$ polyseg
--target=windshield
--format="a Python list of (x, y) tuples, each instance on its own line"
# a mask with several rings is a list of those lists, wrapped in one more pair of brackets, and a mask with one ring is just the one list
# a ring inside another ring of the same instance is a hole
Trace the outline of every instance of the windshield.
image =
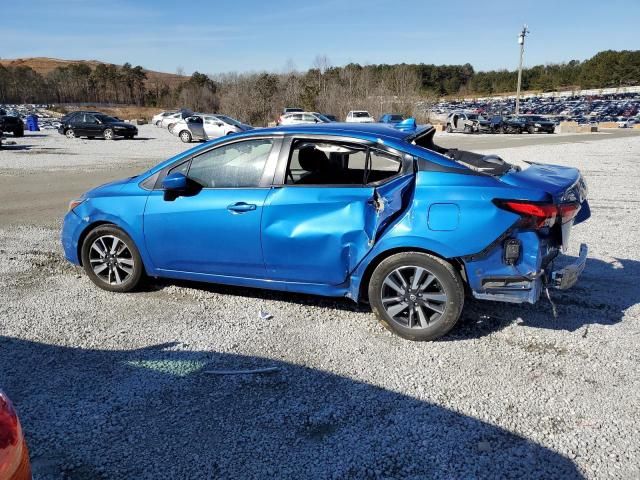
[(476, 114), (467, 114), (467, 118), (471, 120), (473, 120), (478, 119), (478, 115)]
[(112, 123), (121, 121), (113, 117), (107, 115), (99, 114), (100, 115), (95, 115), (95, 119), (96, 117), (100, 122), (105, 123)]
[(327, 123), (331, 123), (331, 120), (324, 115), (317, 113), (315, 113), (315, 116), (321, 120), (322, 122)]
[(241, 126), (241, 122), (238, 121), (232, 118), (225, 115), (217, 115), (216, 117), (226, 123), (236, 126)]
[(533, 115), (535, 116), (531, 116), (527, 117), (531, 120), (536, 121), (546, 121), (546, 119), (540, 116)]
[(355, 111), (357, 112), (353, 112), (353, 117), (364, 118), (364, 117), (368, 117), (370, 116), (368, 112), (364, 111)]

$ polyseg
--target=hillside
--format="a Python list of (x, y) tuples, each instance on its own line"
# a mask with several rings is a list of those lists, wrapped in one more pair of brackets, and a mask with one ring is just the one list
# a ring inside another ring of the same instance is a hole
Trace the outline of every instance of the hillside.
[[(7, 67), (15, 67), (24, 66), (29, 67), (41, 75), (45, 75), (52, 71), (58, 67), (67, 66), (71, 64), (86, 64), (93, 70), (98, 64), (107, 63), (96, 60), (68, 60), (44, 57), (32, 57), (30, 58), (8, 59), (0, 59), (0, 65)], [(146, 87), (151, 88), (157, 84), (161, 85), (165, 84), (172, 89), (188, 79), (188, 77), (170, 73), (160, 72), (144, 69), (147, 76)]]

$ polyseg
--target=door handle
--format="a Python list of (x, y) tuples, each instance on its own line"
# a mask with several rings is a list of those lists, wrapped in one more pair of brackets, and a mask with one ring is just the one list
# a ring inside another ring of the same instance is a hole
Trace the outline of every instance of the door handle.
[(243, 202), (239, 202), (230, 205), (226, 208), (230, 211), (237, 213), (241, 213), (256, 210), (256, 205), (254, 204), (250, 204)]

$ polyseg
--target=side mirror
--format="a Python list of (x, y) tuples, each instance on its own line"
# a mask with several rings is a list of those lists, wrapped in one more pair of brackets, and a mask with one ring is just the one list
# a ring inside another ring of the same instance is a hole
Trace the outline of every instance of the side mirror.
[(162, 185), (165, 190), (170, 191), (181, 191), (186, 190), (188, 181), (187, 177), (181, 173), (178, 172), (167, 175), (162, 181)]

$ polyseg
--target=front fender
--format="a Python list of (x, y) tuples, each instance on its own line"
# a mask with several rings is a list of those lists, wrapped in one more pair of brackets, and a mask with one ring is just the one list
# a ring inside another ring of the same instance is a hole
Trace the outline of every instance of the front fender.
[(134, 242), (140, 254), (147, 273), (151, 274), (155, 269), (145, 246), (143, 228), (143, 217), (147, 196), (129, 196), (126, 202), (118, 202), (114, 197), (105, 197), (91, 198), (81, 204), (66, 216), (63, 228), (63, 245), (65, 249), (65, 254), (70, 261), (79, 265), (81, 261), (80, 254), (81, 241), (91, 229), (100, 224), (108, 223), (116, 226), (124, 231)]

